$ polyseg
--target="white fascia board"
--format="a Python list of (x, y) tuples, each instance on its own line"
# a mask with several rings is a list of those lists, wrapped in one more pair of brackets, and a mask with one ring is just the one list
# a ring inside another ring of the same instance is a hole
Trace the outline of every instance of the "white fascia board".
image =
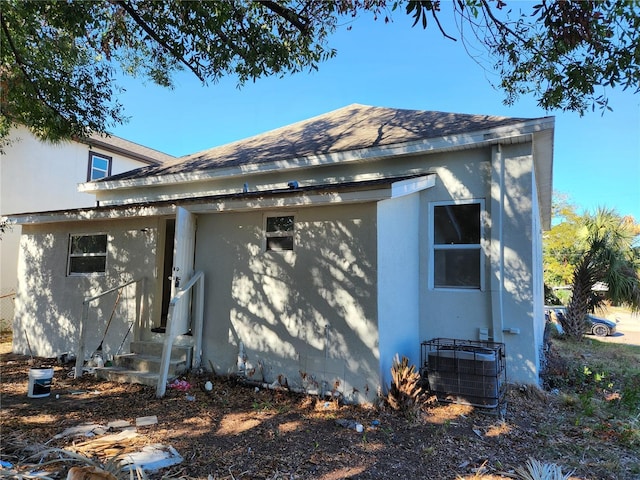
[(175, 205), (163, 206), (159, 207), (155, 206), (132, 206), (127, 208), (97, 209), (67, 210), (18, 214), (8, 216), (11, 223), (20, 225), (25, 224), (36, 224), (62, 222), (77, 221), (104, 220), (124, 219), (140, 217), (171, 215), (175, 214)]
[(132, 159), (148, 165), (161, 165), (163, 162), (159, 160), (147, 155), (129, 150), (95, 138), (85, 139), (80, 141), (94, 147)]
[(200, 202), (196, 201), (159, 206), (147, 206), (132, 205), (125, 208), (91, 209), (30, 213), (12, 215), (8, 217), (12, 224), (36, 224), (75, 221), (108, 220), (123, 219), (141, 217), (174, 215), (177, 207), (182, 207), (192, 213), (210, 213), (254, 210), (258, 209), (289, 208), (336, 204), (377, 202), (391, 197), (391, 189), (387, 187), (375, 189), (349, 192), (306, 193), (293, 196), (271, 196), (237, 199), (218, 199), (214, 201), (204, 199)]
[(434, 186), (435, 186), (435, 181), (436, 175), (434, 174), (424, 176), (392, 183), (392, 187), (391, 198), (396, 198), (425, 190)]
[[(113, 206), (131, 204), (139, 204), (152, 201), (174, 201), (187, 200), (196, 196), (200, 197), (229, 195), (245, 193), (243, 187), (239, 186), (236, 188), (200, 189), (187, 192), (180, 192), (172, 194), (164, 194), (151, 200), (144, 193), (144, 191), (138, 192), (134, 195), (129, 195), (126, 199), (116, 198), (100, 198), (100, 206)], [(387, 178), (384, 174), (376, 172), (370, 172), (368, 173), (360, 173), (356, 175), (326, 177), (321, 180), (311, 180), (303, 182), (305, 187), (332, 184), (336, 185), (351, 182), (364, 182), (374, 180), (381, 180)], [(270, 193), (275, 190), (286, 190), (288, 188), (288, 182), (280, 182), (278, 183), (263, 183), (256, 187), (250, 186), (248, 192), (253, 193)], [(433, 174), (428, 168), (414, 168), (403, 171), (405, 175), (422, 175)]]
[(541, 221), (543, 230), (548, 231), (551, 227), (551, 218), (553, 183), (553, 157), (554, 143), (553, 132), (547, 131), (534, 135), (534, 150), (536, 186), (538, 190), (538, 198), (541, 214)]
[(89, 193), (104, 190), (123, 189), (158, 185), (199, 182), (213, 179), (230, 178), (252, 174), (259, 174), (285, 170), (297, 170), (326, 165), (365, 161), (390, 157), (404, 156), (479, 147), (493, 144), (553, 127), (553, 117), (546, 117), (490, 129), (482, 130), (468, 134), (452, 135), (386, 146), (309, 156), (256, 164), (252, 164), (202, 171), (110, 181), (79, 183), (78, 191)]
[(192, 213), (204, 213), (227, 212), (245, 211), (259, 209), (290, 208), (294, 208), (338, 204), (347, 204), (377, 202), (391, 197), (391, 192), (389, 188), (374, 189), (354, 192), (338, 192), (316, 193), (282, 197), (260, 197), (249, 199), (234, 199), (218, 201), (210, 203), (198, 203), (179, 205)]

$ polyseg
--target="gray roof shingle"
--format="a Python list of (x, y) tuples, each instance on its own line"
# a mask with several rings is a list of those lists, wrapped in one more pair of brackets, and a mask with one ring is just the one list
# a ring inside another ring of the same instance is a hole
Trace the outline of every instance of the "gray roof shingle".
[(451, 135), (474, 132), (522, 122), (529, 119), (519, 118), (386, 108), (353, 104), (346, 107), (315, 117), (245, 139), (178, 158), (158, 166), (143, 167), (126, 173), (110, 177), (104, 180), (128, 179), (188, 173), (301, 158), (311, 156), (399, 144)]

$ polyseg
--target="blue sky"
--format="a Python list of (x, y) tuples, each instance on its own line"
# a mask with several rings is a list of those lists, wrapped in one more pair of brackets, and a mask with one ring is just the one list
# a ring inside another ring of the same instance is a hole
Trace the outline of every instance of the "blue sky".
[[(472, 53), (479, 56), (476, 62), (460, 43), (445, 39), (433, 24), (426, 29), (411, 27), (411, 19), (399, 11), (393, 13), (393, 22), (387, 24), (366, 14), (351, 23), (351, 31), (343, 24), (330, 39), (330, 46), (338, 50), (337, 57), (319, 65), (319, 71), (278, 78), (264, 78), (238, 89), (236, 79), (229, 77), (209, 86), (202, 86), (196, 78), (186, 73), (177, 76), (175, 90), (164, 89), (138, 79), (126, 79), (122, 84), (127, 90), (119, 99), (130, 119), (127, 124), (111, 129), (112, 133), (138, 143), (178, 156), (192, 153), (257, 134), (355, 103), (385, 107), (484, 114), (532, 118), (551, 115), (556, 117), (554, 160), (554, 190), (568, 195), (580, 210), (592, 211), (599, 206), (614, 208), (622, 215), (632, 215), (640, 222), (640, 96), (629, 91), (607, 90), (613, 112), (590, 112), (584, 115), (541, 110), (532, 97), (523, 98), (511, 107), (503, 105), (503, 93), (493, 88), (490, 82), (499, 80), (490, 69), (491, 63), (480, 49)], [(454, 26), (449, 32), (459, 35)]]

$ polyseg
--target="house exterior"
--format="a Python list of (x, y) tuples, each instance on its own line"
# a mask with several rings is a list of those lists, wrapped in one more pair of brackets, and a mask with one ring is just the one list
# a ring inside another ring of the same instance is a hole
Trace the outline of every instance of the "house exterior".
[[(93, 136), (87, 139), (56, 144), (40, 141), (24, 127), (18, 127), (11, 130), (8, 146), (4, 148), (0, 158), (0, 217), (11, 213), (87, 207), (97, 204), (94, 196), (78, 191), (78, 184), (149, 165), (158, 165), (174, 157), (114, 136), (109, 137)], [(17, 263), (21, 228), (16, 225), (4, 234), (0, 243), (0, 301), (0, 325), (3, 329), (11, 325), (13, 317), (13, 301), (17, 284)]]
[[(391, 364), (396, 353), (419, 365), (421, 341), (437, 337), (504, 342), (508, 382), (538, 384), (543, 334), (542, 230), (550, 226), (554, 118), (524, 119), (349, 105), (344, 108), (244, 140), (159, 164), (81, 184), (80, 191), (93, 194), (99, 206), (12, 216), (22, 225), (14, 352), (27, 352), (27, 342), (21, 331), (31, 331), (30, 345), (40, 355), (51, 356), (77, 349), (80, 337), (86, 339), (88, 353), (99, 343), (114, 302), (102, 297), (94, 303), (83, 327), (79, 326), (83, 299), (131, 281), (116, 308), (124, 314), (115, 317), (105, 340), (105, 351), (126, 350), (129, 338), (150, 338), (164, 326), (167, 339), (192, 332), (202, 365), (219, 373), (241, 373), (249, 379), (311, 391), (341, 393), (348, 401), (367, 402), (389, 385)], [(195, 283), (201, 288), (197, 301), (173, 303)]]

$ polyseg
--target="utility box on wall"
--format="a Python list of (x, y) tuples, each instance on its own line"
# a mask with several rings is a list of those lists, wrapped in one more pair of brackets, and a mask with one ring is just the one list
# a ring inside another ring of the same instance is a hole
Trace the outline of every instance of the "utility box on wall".
[(506, 375), (505, 344), (485, 341), (477, 341), (443, 338), (436, 338), (421, 343), (421, 374), (428, 382), (430, 391), (434, 393), (440, 401), (466, 404), (488, 409), (496, 409), (502, 411), (505, 405)]

